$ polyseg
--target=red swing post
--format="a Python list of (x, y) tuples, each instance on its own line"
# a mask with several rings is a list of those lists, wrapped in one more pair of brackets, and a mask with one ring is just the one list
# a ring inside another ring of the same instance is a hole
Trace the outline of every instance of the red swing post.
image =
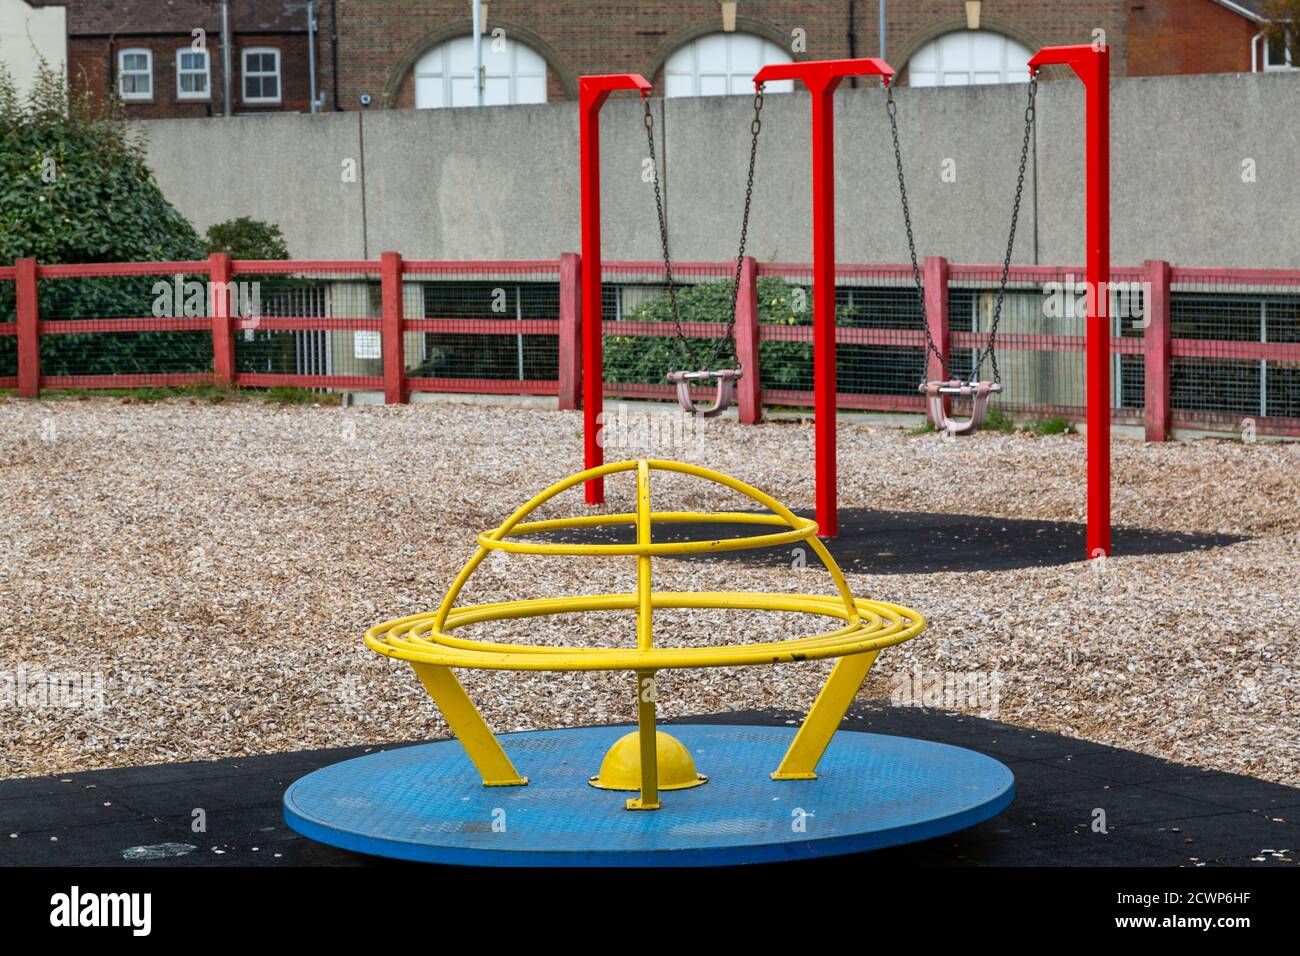
[(815, 500), (819, 536), (828, 538), (837, 536), (836, 449), (836, 370), (833, 94), (844, 77), (876, 75), (886, 84), (895, 72), (885, 61), (876, 57), (767, 65), (754, 78), (755, 85), (778, 80), (800, 80), (811, 93), (814, 336)]
[[(603, 465), (603, 449), (600, 439), (600, 419), (603, 408), (602, 309), (600, 201), (599, 112), (612, 91), (624, 89), (639, 90), (643, 99), (649, 95), (651, 84), (638, 74), (612, 74), (579, 77), (580, 143), (582, 358), (582, 386), (584, 417), (584, 457), (586, 470)], [(600, 504), (605, 502), (603, 477), (585, 482), (585, 499), (588, 504)]]
[(1087, 308), (1086, 335), (1087, 560), (1111, 555), (1110, 423), (1111, 419), (1110, 348), (1111, 337), (1109, 300), (1110, 260), (1110, 180), (1109, 47), (1083, 44), (1042, 48), (1027, 64), (1033, 73), (1050, 64), (1068, 65), (1085, 86), (1086, 253)]

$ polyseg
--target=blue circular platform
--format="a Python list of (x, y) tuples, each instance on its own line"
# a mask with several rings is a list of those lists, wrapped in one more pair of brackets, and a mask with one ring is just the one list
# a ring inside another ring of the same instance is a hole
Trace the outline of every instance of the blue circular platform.
[(530, 783), (521, 787), (484, 787), (458, 740), (449, 740), (370, 754), (317, 770), (292, 784), (283, 798), (285, 819), (295, 831), (317, 841), (365, 854), (436, 863), (490, 866), (705, 866), (792, 860), (852, 853), (927, 839), (986, 821), (1008, 806), (1014, 797), (1014, 775), (998, 761), (968, 750), (928, 741), (843, 731), (835, 735), (812, 781), (771, 781), (770, 776), (792, 740), (795, 728), (722, 725), (666, 725), (661, 728), (683, 741), (710, 782), (697, 788), (662, 793), (658, 811), (627, 811), (623, 803), (630, 794), (593, 788), (587, 784), (609, 746), (629, 731), (627, 727), (567, 729), (501, 735), (502, 746)]

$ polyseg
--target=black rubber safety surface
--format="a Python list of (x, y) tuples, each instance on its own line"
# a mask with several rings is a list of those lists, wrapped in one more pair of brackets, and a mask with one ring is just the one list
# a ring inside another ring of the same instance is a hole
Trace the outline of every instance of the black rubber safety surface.
[[(1300, 790), (1243, 776), (1200, 769), (1066, 737), (936, 710), (857, 704), (841, 728), (941, 741), (988, 754), (1006, 764), (1016, 776), (1016, 802), (992, 820), (952, 835), (851, 858), (863, 865), (1099, 866), (1104, 865), (1189, 866), (1204, 865), (1295, 866), (1300, 857)], [(0, 865), (220, 866), (361, 865), (386, 863), (299, 838), (282, 820), (282, 797), (291, 782), (313, 770), (378, 748), (352, 747), (192, 763), (127, 768), (0, 781)], [(690, 723), (795, 725), (802, 715), (791, 712), (750, 711), (681, 719)], [(194, 832), (200, 810), (206, 831)], [(1105, 833), (1098, 830), (1099, 810), (1104, 812)]]
[[(1021, 568), (1061, 565), (1086, 559), (1086, 527), (1081, 523), (918, 512), (884, 511), (860, 508), (841, 508), (839, 535), (824, 542), (844, 570), (866, 573), (899, 574), (1014, 570)], [(1117, 527), (1111, 531), (1114, 556), (1176, 553), (1223, 546), (1247, 539), (1235, 535), (1160, 531)], [(780, 529), (754, 525), (687, 523), (656, 526), (653, 540), (666, 542), (752, 536)], [(790, 566), (802, 547), (804, 560), (815, 564), (816, 558), (801, 541), (784, 547), (713, 553), (685, 558), (689, 560), (734, 561), (757, 566)], [(554, 541), (599, 543), (634, 543), (636, 530), (628, 525), (551, 532), (544, 537)], [(811, 512), (796, 512), (812, 518)]]

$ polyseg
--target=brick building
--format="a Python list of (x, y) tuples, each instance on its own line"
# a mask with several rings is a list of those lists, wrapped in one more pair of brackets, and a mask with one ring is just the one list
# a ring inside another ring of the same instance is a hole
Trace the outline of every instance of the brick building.
[[(489, 0), (484, 31), (485, 103), (568, 99), (576, 95), (576, 78), (583, 73), (638, 71), (671, 96), (743, 90), (755, 67), (771, 60), (877, 55), (880, 49), (877, 0), (741, 0), (733, 4), (707, 0)], [(1025, 60), (1031, 51), (1048, 44), (1090, 42), (1101, 29), (1112, 49), (1114, 73), (1140, 76), (1289, 68), (1284, 52), (1262, 40), (1264, 0), (983, 0), (887, 0), (886, 58), (914, 85), (1023, 81)], [(332, 108), (357, 109), (364, 95), (377, 107), (471, 105), (474, 86), (469, 0), (335, 0), (321, 5), (322, 36), (334, 36), (329, 55), (322, 55), (322, 87), (330, 93)]]
[(1127, 74), (1133, 76), (1204, 73), (1271, 71), (1295, 68), (1283, 44), (1265, 39), (1260, 32), (1268, 22), (1264, 14), (1265, 0), (1135, 0), (1127, 5), (1126, 31), (1129, 37), (1127, 53)]
[[(67, 24), (67, 72), (72, 89), (88, 89), (98, 94), (116, 90), (131, 118), (149, 118), (222, 115), (226, 112), (221, 2), (213, 0), (23, 0), (31, 8), (65, 7)], [(306, 4), (301, 0), (229, 0), (230, 113), (305, 111), (310, 108)]]
[[(480, 88), (476, 75), (470, 0), (317, 0), (315, 47), (320, 108), (348, 110), (539, 102), (574, 98), (578, 76), (588, 73), (639, 71), (669, 96), (748, 92), (750, 76), (766, 62), (879, 54), (878, 0), (488, 0), (480, 53), (486, 72)], [(1294, 69), (1283, 47), (1263, 40), (1263, 0), (887, 0), (885, 55), (906, 83), (926, 86), (1025, 81), (1028, 55), (1043, 45), (1090, 42), (1103, 30), (1117, 76)], [(0, 0), (0, 4), (67, 8), (67, 69), (74, 84), (100, 92), (117, 90), (131, 115), (149, 117), (224, 114), (220, 0)], [(232, 113), (310, 110), (308, 0), (229, 0)], [(195, 30), (204, 30), (205, 50), (191, 50)]]
[[(695, 80), (695, 93), (735, 87), (734, 78), (759, 63), (779, 59), (830, 58), (877, 55), (880, 49), (877, 0), (740, 0), (734, 6), (734, 32), (728, 33), (724, 19), (728, 5), (714, 0), (489, 0), (483, 55), (492, 76), (491, 37), (499, 30), (498, 45), (520, 45), (528, 50), (528, 72), (544, 69), (546, 100), (575, 97), (577, 76), (587, 73), (639, 71), (673, 96), (675, 83), (684, 94)], [(457, 85), (472, 84), (458, 50), (472, 33), (469, 0), (339, 0), (321, 5), (322, 38), (337, 30), (337, 52), (322, 56), (323, 85), (344, 109), (357, 108), (364, 94), (377, 106), (445, 105), (431, 88), (441, 82), (457, 106)], [(1005, 81), (1039, 45), (1090, 41), (1094, 29), (1103, 28), (1122, 72), (1126, 5), (1122, 0), (985, 0), (980, 6), (978, 31), (969, 30), (965, 0), (888, 0), (886, 59), (901, 70), (921, 55), (929, 82), (939, 77), (944, 61), (970, 82), (989, 81), (978, 68), (986, 65)], [(542, 97), (530, 75), (522, 90), (508, 90), (534, 101)], [(520, 59), (518, 49), (497, 51), (503, 67)], [(699, 79), (711, 70), (717, 73), (713, 90)]]

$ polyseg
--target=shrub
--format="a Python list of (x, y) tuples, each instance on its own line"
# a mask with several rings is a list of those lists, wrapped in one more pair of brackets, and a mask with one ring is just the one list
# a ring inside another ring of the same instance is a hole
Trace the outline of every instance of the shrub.
[(240, 217), (210, 226), (205, 235), (205, 241), (208, 252), (226, 252), (234, 259), (257, 260), (287, 260), (289, 256), (288, 249), (278, 226), (244, 217)]
[(1015, 429), (1015, 424), (1012, 418), (1005, 413), (1000, 406), (994, 405), (988, 409), (983, 428), (992, 431), (1004, 433), (1013, 433)]
[(1036, 435), (1045, 435), (1068, 434), (1074, 430), (1071, 422), (1066, 418), (1057, 416), (1041, 420), (1032, 424), (1030, 430)]
[[(605, 378), (609, 382), (660, 383), (669, 370), (685, 368), (690, 359), (680, 353), (675, 338), (612, 335), (604, 340)], [(804, 290), (777, 277), (760, 277), (757, 283), (759, 322), (766, 325), (811, 326), (814, 308), (811, 290)], [(813, 348), (811, 342), (766, 341), (759, 344), (764, 386), (775, 388), (809, 388)], [(677, 289), (678, 313), (682, 323), (727, 323), (731, 318), (735, 285), (730, 282), (713, 282)], [(633, 321), (672, 323), (671, 300), (666, 293), (624, 316)], [(715, 340), (690, 337), (689, 342), (697, 360), (702, 361), (712, 352)], [(735, 355), (730, 345), (723, 345), (716, 365), (727, 365)], [(852, 359), (852, 349), (840, 348), (836, 365), (844, 369), (846, 359)], [(843, 321), (851, 312), (844, 307), (837, 310), (837, 321)]]
[[(0, 262), (8, 264), (21, 257), (33, 257), (43, 264), (192, 260), (204, 255), (203, 245), (191, 224), (165, 199), (146, 163), (144, 140), (129, 136), (118, 102), (93, 99), (89, 93), (69, 95), (63, 76), (42, 64), (30, 95), (20, 98), (12, 77), (0, 66), (0, 250)], [(42, 341), (42, 369), (48, 374), (199, 370), (211, 366), (211, 337), (198, 332), (46, 336)], [(153, 276), (47, 280), (39, 291), (43, 319), (150, 315)], [(13, 284), (0, 285), (0, 315), (14, 313)]]

